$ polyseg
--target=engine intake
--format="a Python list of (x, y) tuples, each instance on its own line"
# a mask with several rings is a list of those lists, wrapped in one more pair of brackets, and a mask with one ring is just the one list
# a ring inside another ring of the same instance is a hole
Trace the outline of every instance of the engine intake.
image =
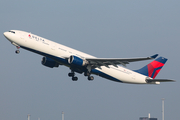
[(70, 56), (69, 60), (68, 58), (68, 63), (74, 65), (80, 66), (84, 66), (87, 65), (87, 61), (80, 58), (76, 56), (72, 55), (73, 56)]
[(53, 68), (54, 67), (58, 67), (59, 65), (57, 62), (52, 59), (47, 57), (43, 57), (41, 62), (42, 64), (43, 65), (47, 67)]

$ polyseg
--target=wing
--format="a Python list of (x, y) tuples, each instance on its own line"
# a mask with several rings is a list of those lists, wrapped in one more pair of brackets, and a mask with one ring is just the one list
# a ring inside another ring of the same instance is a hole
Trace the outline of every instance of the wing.
[(119, 67), (116, 65), (122, 64), (120, 65), (127, 66), (125, 65), (130, 63), (128, 62), (133, 62), (147, 60), (153, 59), (157, 57), (159, 55), (157, 54), (154, 55), (149, 57), (139, 58), (86, 58), (86, 61), (87, 59), (89, 66), (90, 64), (92, 68), (100, 68), (101, 70), (101, 66), (105, 66), (109, 68), (109, 65), (114, 65), (112, 66)]
[(146, 81), (149, 83), (154, 82), (175, 82), (175, 80), (165, 79), (148, 79), (147, 77)]

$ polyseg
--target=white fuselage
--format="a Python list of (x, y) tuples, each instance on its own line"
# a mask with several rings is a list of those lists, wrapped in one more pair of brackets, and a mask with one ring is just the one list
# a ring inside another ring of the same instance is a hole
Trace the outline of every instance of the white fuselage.
[[(69, 57), (72, 55), (74, 55), (82, 59), (89, 58), (95, 58), (95, 57), (82, 52), (76, 50), (65, 46), (60, 44), (46, 39), (38, 36), (31, 33), (26, 32), (17, 30), (12, 30), (15, 31), (15, 34), (9, 32), (5, 32), (4, 34), (9, 41), (14, 45), (16, 46), (20, 46), (20, 47), (36, 53), (40, 54), (44, 56), (53, 56), (58, 58), (62, 60), (62, 61), (58, 60), (60, 61), (55, 60), (60, 64), (63, 65), (70, 67), (69, 66), (66, 62), (63, 61), (68, 61), (65, 59)], [(129, 83), (140, 84), (144, 84), (148, 83), (146, 81), (147, 76), (140, 74), (136, 72), (120, 66), (116, 67), (115, 67), (112, 65), (110, 65), (109, 68), (104, 66), (103, 65), (100, 70), (100, 68), (94, 68), (96, 69), (92, 70), (92, 73), (99, 75), (105, 78), (110, 79), (117, 82)]]

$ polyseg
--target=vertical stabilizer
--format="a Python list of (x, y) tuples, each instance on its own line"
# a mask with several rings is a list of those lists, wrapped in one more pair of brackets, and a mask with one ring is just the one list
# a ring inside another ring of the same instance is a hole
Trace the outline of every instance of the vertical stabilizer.
[(134, 70), (139, 73), (150, 77), (154, 79), (160, 71), (164, 65), (166, 63), (167, 59), (163, 57), (160, 57), (158, 58), (147, 65), (142, 68), (138, 70)]

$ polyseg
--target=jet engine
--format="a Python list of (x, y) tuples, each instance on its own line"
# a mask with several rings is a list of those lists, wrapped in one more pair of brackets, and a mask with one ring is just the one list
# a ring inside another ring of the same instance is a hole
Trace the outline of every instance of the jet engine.
[(87, 65), (88, 62), (87, 61), (80, 58), (76, 56), (72, 55), (73, 56), (70, 56), (69, 60), (68, 58), (68, 63), (74, 65), (79, 66), (83, 66)]
[(41, 62), (42, 64), (43, 65), (47, 67), (53, 68), (54, 67), (58, 67), (59, 65), (57, 62), (52, 59), (47, 57), (43, 57)]

